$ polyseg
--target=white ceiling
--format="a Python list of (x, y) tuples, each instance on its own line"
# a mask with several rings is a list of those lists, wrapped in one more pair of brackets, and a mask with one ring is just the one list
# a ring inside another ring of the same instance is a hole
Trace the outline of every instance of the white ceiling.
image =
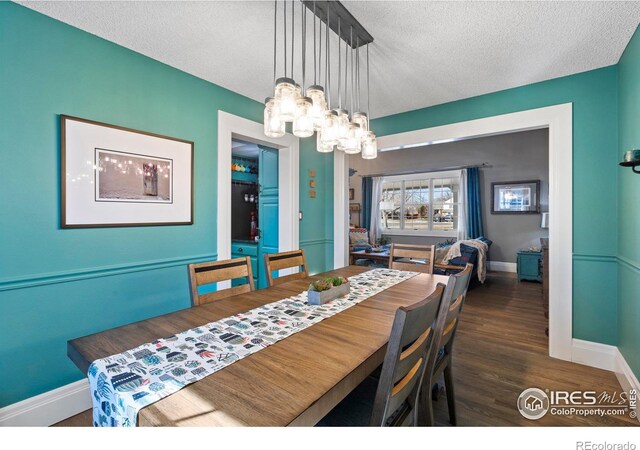
[(256, 144), (240, 140), (234, 139), (232, 141), (232, 153), (235, 155), (250, 158), (257, 158), (259, 154), (259, 149)]
[[(378, 117), (474, 96), (615, 64), (640, 21), (640, 2), (474, 2), (344, 1), (345, 6), (375, 38), (370, 50), (371, 70), (371, 115)], [(30, 8), (146, 55), (189, 73), (260, 101), (273, 91), (273, 1), (157, 2), (153, 1), (125, 2), (41, 1), (20, 3)], [(301, 83), (300, 72), (294, 77)]]

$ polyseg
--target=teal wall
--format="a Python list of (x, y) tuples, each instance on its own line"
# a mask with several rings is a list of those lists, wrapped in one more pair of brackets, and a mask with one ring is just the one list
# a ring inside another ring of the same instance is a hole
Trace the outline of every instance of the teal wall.
[[(333, 269), (332, 249), (333, 243), (333, 154), (320, 153), (316, 151), (315, 134), (314, 138), (300, 139), (300, 204), (309, 205), (303, 209), (303, 219), (300, 223), (300, 246), (304, 249), (310, 273), (313, 274)], [(310, 189), (310, 180), (315, 180), (315, 189)], [(310, 197), (310, 190), (315, 190), (315, 198)], [(315, 177), (311, 179), (310, 174), (312, 168), (315, 172)], [(327, 225), (330, 221), (330, 233), (327, 232)]]
[[(619, 272), (619, 294), (618, 309), (619, 349), (634, 372), (640, 379), (640, 175), (633, 173), (629, 168), (619, 168), (619, 184), (618, 188), (619, 198), (618, 248)], [(640, 148), (640, 28), (628, 45), (619, 63), (619, 135), (620, 141), (617, 156), (620, 161), (624, 151), (633, 148)]]
[[(217, 112), (221, 110), (262, 122), (261, 104), (82, 31), (12, 3), (0, 2), (0, 279), (0, 399), (1, 407), (80, 379), (84, 377), (66, 357), (66, 340), (190, 306), (186, 263), (216, 259)], [(60, 230), (59, 114), (66, 114), (189, 140), (195, 142), (195, 223), (191, 226), (84, 229)], [(325, 270), (327, 262), (325, 223), (332, 210), (325, 211), (323, 190), (333, 159), (318, 154), (305, 142), (301, 154), (301, 181), (312, 167), (320, 186), (316, 199), (309, 199), (308, 190), (301, 189), (300, 207), (306, 216), (301, 224), (301, 246), (309, 253), (313, 271)]]
[(449, 103), (373, 120), (372, 128), (379, 135), (385, 135), (565, 103), (573, 102), (573, 285), (574, 289), (573, 308), (573, 334), (575, 338), (615, 345), (618, 341), (617, 322), (618, 318), (617, 305), (617, 203), (618, 114), (617, 65), (605, 68)]

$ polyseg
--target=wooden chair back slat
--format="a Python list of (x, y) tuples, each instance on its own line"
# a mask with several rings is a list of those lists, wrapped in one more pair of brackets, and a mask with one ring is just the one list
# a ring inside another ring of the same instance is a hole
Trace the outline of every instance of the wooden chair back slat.
[(411, 271), (424, 273), (429, 274), (433, 273), (431, 267), (427, 264), (415, 263), (403, 262), (395, 261), (390, 268), (397, 270)]
[(243, 285), (237, 286), (222, 290), (219, 291), (202, 294), (199, 295), (199, 304), (205, 304), (214, 301), (245, 293), (253, 291), (248, 283)]
[[(292, 251), (273, 254), (265, 254), (264, 257), (267, 282), (269, 287), (275, 286), (284, 283), (295, 280), (308, 277), (308, 269), (304, 252), (304, 250), (296, 250)], [(275, 278), (273, 276), (273, 271), (297, 267), (301, 270), (299, 272)]]
[[(194, 264), (188, 266), (192, 302), (194, 306), (205, 304), (210, 302), (255, 290), (250, 259), (249, 257), (219, 261)], [(205, 285), (244, 277), (248, 278), (246, 284), (218, 291), (200, 295), (198, 292), (198, 287)]]
[(215, 266), (196, 268), (195, 273), (196, 281), (198, 286), (244, 277), (248, 277), (249, 275), (250, 265), (246, 266), (244, 258), (240, 258), (242, 259), (236, 263), (230, 263), (228, 265), (223, 265), (216, 267)]
[(412, 392), (416, 390), (422, 374), (422, 369), (424, 364), (424, 360), (421, 356), (410, 369), (403, 378), (396, 383), (393, 387), (388, 401), (387, 410), (392, 413), (399, 409), (411, 395)]
[(403, 406), (408, 407), (413, 415), (415, 424), (417, 420), (417, 403), (420, 386), (428, 354), (433, 351), (434, 331), (441, 308), (441, 303), (444, 292), (444, 285), (439, 283), (433, 293), (423, 300), (409, 307), (401, 307), (396, 312), (376, 394), (371, 422), (375, 426), (385, 426), (391, 415), (399, 408)]
[(431, 252), (431, 248), (434, 246), (425, 246), (425, 248), (417, 248), (402, 245), (400, 244), (394, 244), (394, 257), (404, 258), (425, 259), (429, 259)]
[(304, 264), (304, 259), (300, 256), (291, 256), (293, 257), (288, 257), (284, 259), (279, 259), (270, 258), (270, 269), (273, 271), (287, 268), (303, 266)]
[[(407, 244), (398, 244), (392, 243), (389, 253), (389, 269), (414, 271), (431, 274), (433, 273), (435, 258), (435, 245), (428, 246)], [(410, 261), (412, 260), (424, 260), (422, 261)], [(395, 259), (400, 258), (402, 259), (399, 261)]]
[(302, 272), (297, 272), (299, 273), (290, 274), (285, 276), (281, 276), (272, 279), (271, 284), (269, 287), (278, 285), (292, 281), (300, 279), (305, 278), (308, 276), (307, 274)]
[(402, 378), (407, 374), (416, 362), (424, 356), (425, 349), (432, 337), (432, 329), (430, 326), (428, 329), (401, 353), (397, 363), (395, 374), (393, 379), (394, 383), (399, 383)]

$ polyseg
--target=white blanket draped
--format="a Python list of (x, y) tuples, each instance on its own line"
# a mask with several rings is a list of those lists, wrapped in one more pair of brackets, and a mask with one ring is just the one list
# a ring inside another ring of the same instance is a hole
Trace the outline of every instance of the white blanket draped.
[(471, 240), (459, 240), (452, 245), (443, 260), (443, 264), (447, 264), (452, 260), (461, 256), (460, 244), (464, 244), (475, 248), (478, 250), (477, 271), (478, 278), (481, 283), (484, 283), (486, 276), (486, 254), (488, 250), (488, 245), (481, 241), (473, 239)]

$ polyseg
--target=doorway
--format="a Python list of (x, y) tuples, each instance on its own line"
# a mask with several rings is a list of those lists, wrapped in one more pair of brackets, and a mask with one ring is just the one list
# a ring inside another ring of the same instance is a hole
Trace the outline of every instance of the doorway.
[[(279, 252), (278, 239), (278, 150), (238, 139), (232, 139), (231, 187), (231, 216), (232, 228), (231, 258), (250, 257), (255, 287), (260, 289), (268, 286), (264, 263), (264, 255)], [(235, 282), (241, 283), (242, 279)]]
[[(219, 110), (218, 114), (217, 187), (217, 260), (229, 259), (232, 255), (232, 172), (232, 143), (234, 139), (243, 141), (277, 150), (277, 184), (278, 188), (277, 207), (277, 252), (295, 250), (299, 249), (299, 139), (288, 133), (283, 138), (269, 138), (264, 135), (263, 124), (224, 112)], [(230, 287), (230, 282), (220, 282), (218, 288)], [(281, 276), (292, 271), (288, 269), (281, 271)]]
[[(573, 293), (572, 244), (573, 228), (572, 205), (572, 184), (572, 133), (572, 103), (558, 105), (472, 120), (379, 137), (378, 144), (379, 149), (408, 148), (436, 142), (442, 142), (542, 128), (549, 128), (549, 356), (570, 361), (574, 360), (574, 345), (572, 335)], [(334, 259), (337, 267), (347, 265), (348, 252), (344, 243), (348, 234), (347, 166), (334, 158), (334, 194), (340, 207), (335, 210), (334, 216), (336, 237), (334, 237)]]

